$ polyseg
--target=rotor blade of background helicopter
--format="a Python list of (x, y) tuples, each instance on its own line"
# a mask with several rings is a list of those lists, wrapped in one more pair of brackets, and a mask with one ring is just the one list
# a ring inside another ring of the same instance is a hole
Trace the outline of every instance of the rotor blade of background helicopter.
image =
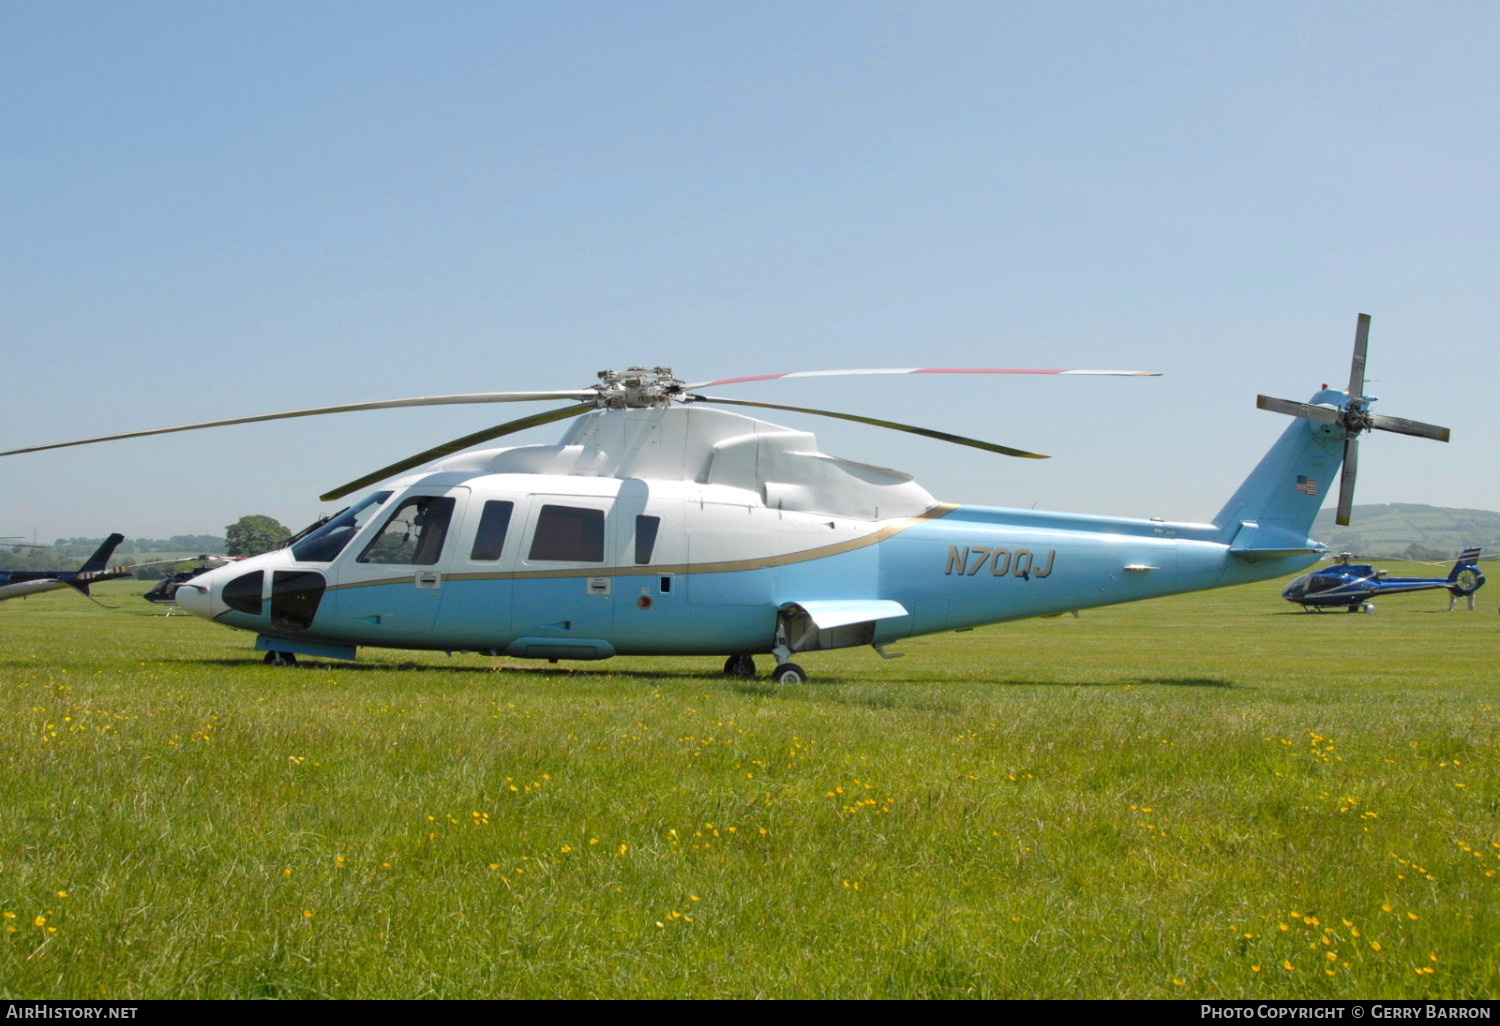
[(0, 452), (0, 457), (94, 443), (216, 427), (346, 412), (443, 405), (554, 400), (559, 399), (585, 400), (597, 398), (598, 393), (592, 390), (582, 391), (566, 391), (478, 393), (423, 397), (340, 405), (188, 424), (171, 427), (138, 431), (35, 446)]
[(1351, 399), (1362, 399), (1365, 380), (1365, 369), (1370, 319), (1370, 315), (1362, 313), (1358, 315), (1355, 345), (1351, 365), (1350, 378), (1347, 393)]
[(1127, 370), (1014, 369), (983, 368), (878, 368), (792, 372), (756, 375), (715, 380), (684, 386), (689, 390), (748, 382), (790, 378), (858, 375), (931, 374), (999, 374), (1022, 375), (1094, 375), (1117, 376), (1160, 376), (1159, 372)]
[(1015, 457), (1041, 459), (1050, 458), (1043, 455), (943, 432), (880, 419), (823, 410), (776, 404), (694, 395), (692, 400), (712, 403), (763, 408), (829, 417), (859, 423), (893, 429)]
[(554, 410), (512, 421), (446, 442), (351, 481), (319, 496), (321, 501), (333, 501), (361, 488), (432, 461), (461, 451), (471, 446), (529, 428), (573, 417), (597, 409), (593, 402)]
[(1257, 408), (1331, 424), (1341, 423), (1341, 414), (1339, 410), (1260, 395), (1257, 398)]
[(1337, 508), (1336, 523), (1341, 526), (1349, 525), (1351, 517), (1358, 458), (1358, 441), (1357, 436), (1346, 437), (1340, 484), (1340, 490)]
[(1371, 415), (1371, 423), (1374, 428), (1446, 442), (1450, 441), (1450, 430), (1445, 427), (1399, 418), (1380, 415)]

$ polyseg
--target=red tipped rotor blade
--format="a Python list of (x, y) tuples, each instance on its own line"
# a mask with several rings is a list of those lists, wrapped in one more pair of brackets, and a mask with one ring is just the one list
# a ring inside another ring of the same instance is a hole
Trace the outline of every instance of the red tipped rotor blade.
[(714, 380), (686, 386), (689, 390), (749, 382), (796, 378), (862, 375), (948, 374), (1060, 375), (1149, 376), (1159, 376), (1159, 372), (1132, 370), (1049, 369), (960, 368), (877, 368), (791, 372), (755, 375)]
[(695, 396), (696, 401), (761, 408), (821, 416), (892, 429), (1014, 457), (1040, 459), (1050, 458), (1044, 455), (953, 434), (887, 420), (817, 409), (706, 396)]

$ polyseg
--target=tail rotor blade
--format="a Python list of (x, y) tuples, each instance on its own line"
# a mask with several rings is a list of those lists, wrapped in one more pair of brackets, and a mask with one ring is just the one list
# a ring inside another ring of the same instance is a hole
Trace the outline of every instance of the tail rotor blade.
[(1378, 415), (1370, 415), (1371, 426), (1378, 429), (1446, 442), (1450, 441), (1450, 428), (1400, 418)]
[(1351, 365), (1349, 384), (1347, 392), (1351, 400), (1358, 400), (1363, 398), (1368, 337), (1371, 319), (1370, 315), (1362, 313), (1358, 315), (1355, 345)]
[(1341, 424), (1341, 411), (1330, 408), (1259, 395), (1257, 399), (1257, 408), (1330, 424)]
[(512, 421), (441, 444), (346, 483), (320, 496), (320, 501), (333, 501), (361, 488), (432, 461), (461, 451), (474, 445), (529, 428), (573, 417), (597, 409), (592, 402), (553, 410)]
[(1355, 481), (1357, 474), (1358, 452), (1358, 437), (1350, 437), (1345, 440), (1345, 445), (1336, 520), (1338, 526), (1349, 526), (1351, 519)]

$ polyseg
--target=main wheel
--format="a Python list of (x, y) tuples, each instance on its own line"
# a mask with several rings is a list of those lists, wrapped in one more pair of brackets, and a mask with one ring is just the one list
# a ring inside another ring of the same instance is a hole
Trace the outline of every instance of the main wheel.
[(806, 672), (797, 664), (788, 662), (778, 665), (771, 675), (771, 681), (782, 684), (799, 684), (806, 683), (808, 678)]
[(756, 671), (753, 656), (746, 653), (728, 656), (724, 665), (723, 672), (726, 676), (738, 678), (746, 678), (753, 677)]
[(264, 664), (272, 666), (279, 666), (288, 667), (297, 665), (297, 660), (295, 654), (291, 652), (279, 651), (267, 651), (263, 659)]

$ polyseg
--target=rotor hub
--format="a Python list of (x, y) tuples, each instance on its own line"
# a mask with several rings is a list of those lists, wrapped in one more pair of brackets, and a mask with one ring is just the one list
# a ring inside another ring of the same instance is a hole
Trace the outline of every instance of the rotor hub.
[(594, 404), (602, 409), (662, 408), (674, 401), (683, 401), (686, 385), (667, 367), (632, 367), (623, 372), (605, 370), (598, 373), (599, 383), (591, 387), (599, 394)]
[(1373, 419), (1364, 400), (1355, 399), (1343, 410), (1342, 423), (1349, 437), (1372, 430), (1374, 423)]

